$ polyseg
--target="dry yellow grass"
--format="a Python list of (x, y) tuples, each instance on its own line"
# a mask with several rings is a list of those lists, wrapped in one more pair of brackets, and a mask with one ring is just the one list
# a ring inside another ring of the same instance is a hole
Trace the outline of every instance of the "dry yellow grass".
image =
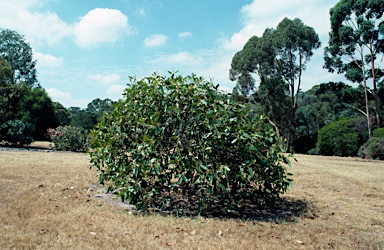
[(36, 141), (32, 142), (29, 146), (35, 147), (48, 148), (52, 148), (50, 147), (54, 144), (52, 142), (46, 141)]
[(84, 154), (69, 153), (2, 151), (0, 157), (0, 249), (384, 249), (384, 162), (373, 161), (369, 162), (354, 158), (321, 157), (297, 155), (298, 162), (289, 170), (294, 173), (294, 188), (285, 195), (289, 198), (304, 201), (308, 206), (308, 211), (300, 216), (285, 220), (267, 222), (211, 219), (166, 217), (158, 215), (136, 216), (120, 208), (107, 205), (92, 196), (88, 196), (89, 187), (97, 182), (94, 170), (89, 169), (88, 156)]

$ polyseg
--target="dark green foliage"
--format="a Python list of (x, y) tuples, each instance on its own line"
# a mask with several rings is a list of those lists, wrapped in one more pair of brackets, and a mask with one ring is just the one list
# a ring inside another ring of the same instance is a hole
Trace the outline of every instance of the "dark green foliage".
[(17, 85), (12, 84), (12, 72), (6, 60), (0, 57), (0, 142), (5, 141), (13, 145), (18, 144), (22, 145), (31, 143), (32, 141), (31, 133), (34, 127), (30, 124), (26, 122), (21, 121), (22, 114), (21, 109), (21, 105), (20, 100), (25, 94), (28, 90), (28, 88), (25, 84), (21, 84)]
[(318, 132), (318, 140), (316, 145), (322, 155), (352, 156), (356, 155), (359, 147), (359, 135), (356, 129), (356, 119), (343, 118), (322, 128)]
[(31, 136), (32, 132), (34, 129), (34, 125), (16, 119), (14, 120), (10, 120), (0, 125), (0, 142), (4, 141), (11, 144), (12, 145), (27, 145), (33, 142), (33, 137)]
[(6, 60), (0, 57), (0, 125), (10, 120), (17, 119), (21, 117), (21, 107), (20, 100), (25, 93), (28, 89), (24, 84), (16, 85), (11, 84), (11, 78), (12, 74), (11, 70)]
[(373, 133), (372, 137), (383, 137), (384, 139), (384, 128), (378, 128), (374, 130)]
[(71, 120), (70, 125), (74, 127), (84, 128), (87, 132), (88, 131), (93, 128), (93, 127), (97, 122), (97, 117), (83, 109), (81, 109), (77, 107), (71, 107), (67, 110), (70, 112), (70, 118)]
[(51, 140), (54, 144), (54, 149), (60, 151), (66, 151), (85, 152), (88, 148), (87, 136), (84, 130), (80, 128), (76, 127), (68, 126), (60, 126), (55, 129), (49, 129), (48, 134)]
[(319, 155), (320, 154), (320, 150), (317, 148), (314, 148), (310, 149), (307, 153), (307, 154), (312, 155)]
[(63, 105), (58, 102), (53, 102), (54, 111), (54, 115), (60, 127), (61, 126), (69, 125), (71, 120), (70, 117), (70, 113)]
[(312, 135), (317, 135), (317, 131), (323, 127), (332, 123), (342, 118), (356, 118), (358, 122), (355, 125), (354, 131), (358, 132), (359, 144), (360, 145), (368, 139), (367, 126), (362, 110), (364, 109), (365, 104), (363, 91), (363, 87), (359, 85), (355, 88), (344, 83), (340, 82), (330, 82), (317, 85), (304, 93), (300, 92), (298, 96), (298, 106), (295, 117), (295, 138), (292, 144), (295, 152), (300, 153), (305, 153), (310, 149), (315, 147), (312, 140), (308, 141), (308, 137)]
[(6, 84), (10, 84), (12, 81), (12, 71), (7, 61), (1, 56), (0, 57), (0, 84), (2, 85)]
[(140, 210), (151, 208), (167, 209), (170, 204), (176, 204), (181, 210), (184, 202), (198, 204), (200, 212), (208, 210), (216, 201), (225, 210), (240, 204), (241, 200), (247, 200), (254, 204), (273, 204), (279, 200), (279, 195), (286, 191), (290, 183), (284, 163), (290, 163), (282, 153), (279, 140), (270, 124), (261, 117), (251, 118), (249, 108), (232, 100), (229, 96), (220, 92), (210, 83), (193, 75), (185, 77), (172, 75), (168, 78), (155, 74), (150, 77), (139, 80), (134, 79), (124, 93), (125, 98), (116, 104), (111, 113), (102, 117), (100, 122), (90, 134), (90, 148), (91, 165), (98, 170), (100, 184), (109, 184), (109, 191), (117, 190), (121, 198), (135, 205)]
[(377, 159), (384, 160), (384, 137), (380, 136), (382, 137), (373, 137), (368, 140), (365, 144), (360, 147), (358, 154), (361, 158), (370, 159)]
[(364, 109), (365, 105), (363, 90), (361, 86), (355, 88), (342, 82), (328, 82), (313, 87), (312, 90), (317, 99), (317, 100), (312, 106), (319, 126), (322, 127), (337, 120), (344, 117), (349, 118), (355, 118), (362, 113), (358, 110)]
[(305, 154), (310, 150), (316, 147), (317, 138), (317, 134), (310, 134), (312, 135), (308, 135), (302, 136), (298, 138), (293, 142), (292, 146), (295, 153), (298, 153)]
[(47, 138), (46, 134), (48, 128), (55, 128), (60, 125), (56, 117), (55, 108), (53, 102), (44, 89), (40, 87), (36, 87), (28, 90), (21, 100), (22, 110), (22, 117), (23, 121), (33, 124), (36, 127), (32, 135), (35, 140), (46, 140)]
[(114, 102), (108, 98), (102, 100), (98, 98), (96, 99), (95, 99), (90, 103), (87, 106), (86, 111), (92, 114), (96, 117), (98, 118), (102, 116), (105, 113), (109, 113), (111, 109)]
[(70, 125), (73, 126), (82, 128), (88, 131), (92, 129), (97, 123), (100, 118), (105, 114), (110, 112), (114, 102), (107, 98), (103, 100), (97, 98), (87, 105), (87, 109), (81, 109), (77, 107), (70, 107), (68, 110), (70, 114)]

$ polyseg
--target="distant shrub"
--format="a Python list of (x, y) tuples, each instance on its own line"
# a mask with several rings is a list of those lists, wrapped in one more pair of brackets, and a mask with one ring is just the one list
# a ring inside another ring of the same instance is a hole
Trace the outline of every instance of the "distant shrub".
[(54, 149), (60, 151), (73, 151), (82, 152), (86, 151), (88, 147), (87, 138), (85, 131), (81, 128), (69, 126), (60, 126), (55, 129), (48, 129), (48, 134), (50, 138), (54, 144)]
[(314, 148), (310, 149), (307, 153), (307, 154), (312, 155), (319, 155), (320, 154), (320, 150), (317, 148)]
[(316, 145), (322, 155), (350, 156), (356, 155), (359, 148), (359, 135), (356, 129), (356, 119), (343, 118), (322, 128), (318, 132), (318, 140)]
[(384, 139), (384, 128), (378, 128), (374, 130), (372, 134), (372, 137), (383, 137)]
[(366, 142), (365, 144), (360, 147), (358, 154), (359, 157), (367, 159), (377, 159), (384, 160), (384, 136), (380, 137), (373, 137)]
[(33, 138), (31, 135), (34, 129), (34, 125), (29, 123), (27, 123), (17, 119), (13, 120), (8, 121), (0, 126), (0, 141), (4, 141), (13, 145), (27, 145), (33, 142)]

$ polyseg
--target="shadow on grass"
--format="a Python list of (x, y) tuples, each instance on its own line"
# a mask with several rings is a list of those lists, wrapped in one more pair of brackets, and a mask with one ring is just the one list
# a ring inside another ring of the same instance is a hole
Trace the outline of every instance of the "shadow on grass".
[(107, 193), (107, 188), (103, 187), (98, 189), (96, 197), (108, 204), (124, 208), (125, 210), (129, 210), (136, 214), (146, 215), (155, 214), (159, 214), (164, 216), (187, 217), (192, 217), (201, 216), (206, 218), (229, 219), (236, 219), (246, 221), (264, 222), (273, 221), (277, 223), (292, 223), (296, 221), (298, 217), (303, 216), (315, 219), (315, 209), (313, 205), (307, 201), (293, 198), (281, 198), (278, 203), (273, 206), (260, 206), (252, 204), (248, 201), (243, 201), (237, 204), (237, 206), (230, 211), (217, 200), (215, 200), (209, 204), (209, 209), (206, 209), (199, 214), (199, 208), (196, 196), (182, 195), (175, 196), (163, 195), (158, 201), (170, 200), (168, 206), (160, 211), (161, 204), (159, 203), (152, 204), (154, 208), (149, 208), (147, 212), (137, 212), (134, 206), (123, 201), (114, 193)]
[(167, 207), (167, 209), (162, 211), (152, 211), (155, 213), (159, 213), (163, 215), (169, 215), (185, 217), (193, 217), (199, 215), (206, 218), (229, 219), (237, 219), (247, 221), (251, 221), (264, 222), (273, 221), (277, 223), (286, 222), (295, 222), (298, 217), (308, 215), (310, 212), (312, 205), (305, 201), (291, 198), (282, 198), (278, 205), (270, 206), (260, 206), (244, 203), (231, 210), (229, 210), (220, 206), (212, 206), (200, 214), (197, 206), (185, 204), (181, 205)]

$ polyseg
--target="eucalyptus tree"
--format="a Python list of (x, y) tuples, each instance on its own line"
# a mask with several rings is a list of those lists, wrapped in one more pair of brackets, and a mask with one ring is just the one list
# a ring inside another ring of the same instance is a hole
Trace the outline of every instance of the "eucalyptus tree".
[(0, 56), (4, 58), (8, 63), (11, 69), (12, 73), (12, 84), (19, 84), (23, 82), (27, 84), (30, 88), (36, 85), (38, 81), (37, 82), (36, 60), (33, 59), (32, 49), (23, 36), (19, 34), (15, 31), (7, 29), (0, 29)]
[[(230, 72), (230, 79), (237, 82), (234, 92), (238, 94), (247, 94), (257, 91), (255, 80), (251, 77), (256, 74), (259, 78), (261, 87), (264, 84), (271, 84), (277, 86), (286, 85), (288, 89), (290, 101), (289, 108), (289, 126), (287, 130), (286, 139), (288, 150), (290, 147), (294, 129), (295, 111), (297, 107), (297, 99), (301, 84), (302, 73), (306, 68), (306, 64), (313, 55), (313, 50), (318, 49), (321, 44), (318, 35), (312, 27), (306, 25), (298, 18), (291, 20), (285, 17), (278, 25), (276, 29), (267, 28), (262, 37), (254, 36), (248, 41), (242, 50), (236, 53), (232, 61)], [(284, 100), (283, 95), (276, 99)], [(279, 91), (275, 93), (283, 94), (284, 92)]]
[(375, 100), (376, 125), (380, 127), (379, 103), (377, 87), (377, 83), (382, 78), (383, 74), (381, 64), (383, 60), (384, 44), (383, 40), (384, 36), (384, 21), (383, 17), (384, 7), (384, 1), (380, 0), (362, 0), (358, 1), (352, 0), (340, 0), (330, 11), (331, 31), (329, 34), (329, 43), (324, 52), (325, 67), (331, 72), (336, 72), (343, 75), (349, 80), (363, 85), (365, 94), (366, 108), (364, 114), (367, 118), (368, 130), (369, 135), (371, 135), (371, 124), (368, 94), (367, 80), (372, 79), (374, 100)]

